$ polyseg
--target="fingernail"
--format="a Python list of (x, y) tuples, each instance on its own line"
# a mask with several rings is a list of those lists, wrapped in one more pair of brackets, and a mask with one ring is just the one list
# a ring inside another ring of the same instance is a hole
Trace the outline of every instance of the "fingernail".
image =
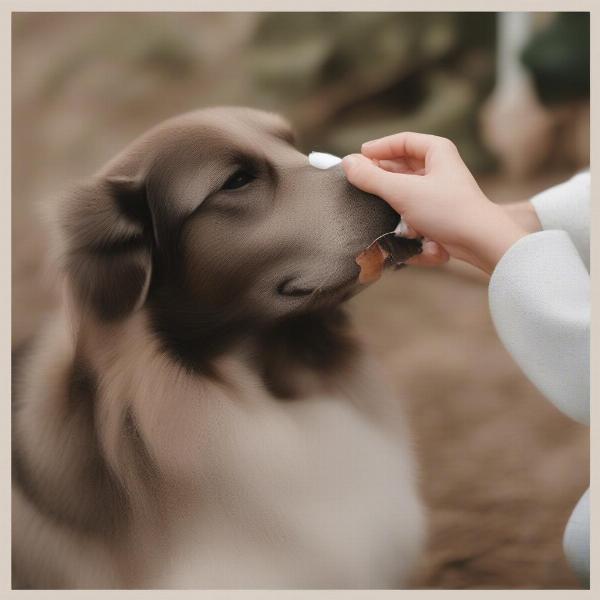
[(373, 145), (376, 142), (373, 140), (365, 142), (364, 142), (361, 147), (362, 149), (367, 148)]
[(357, 159), (356, 155), (352, 154), (345, 156), (342, 161), (343, 166), (347, 168), (351, 168), (355, 165), (357, 164)]

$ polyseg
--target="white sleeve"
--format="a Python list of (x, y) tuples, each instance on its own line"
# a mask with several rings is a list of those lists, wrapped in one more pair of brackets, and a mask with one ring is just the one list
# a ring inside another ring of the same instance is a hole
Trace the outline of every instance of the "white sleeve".
[(590, 254), (590, 172), (586, 171), (578, 174), (565, 182), (539, 193), (530, 200), (542, 225), (543, 230), (562, 230), (567, 232), (571, 238), (589, 272)]
[(573, 241), (566, 231), (552, 230), (539, 232), (523, 237), (510, 248), (497, 264), (490, 281), (489, 296), (491, 315), (500, 339), (525, 374), (555, 406), (579, 422), (589, 424), (589, 341), (590, 319), (590, 281), (589, 274)]

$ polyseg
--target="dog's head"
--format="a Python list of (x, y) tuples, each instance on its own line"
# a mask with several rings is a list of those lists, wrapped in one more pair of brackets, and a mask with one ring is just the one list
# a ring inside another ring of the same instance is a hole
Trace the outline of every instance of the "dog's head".
[(194, 340), (201, 332), (238, 329), (245, 324), (258, 324), (340, 303), (358, 290), (356, 256), (376, 237), (395, 228), (399, 216), (381, 200), (349, 185), (340, 166), (321, 171), (309, 165), (307, 156), (294, 147), (292, 132), (284, 120), (273, 114), (243, 108), (213, 108), (190, 113), (164, 122), (134, 142), (88, 182), (76, 189), (62, 206), (61, 224), (66, 240), (66, 270), (77, 301), (91, 307), (98, 318), (110, 321), (123, 319), (139, 308), (149, 311), (157, 331), (174, 340)]

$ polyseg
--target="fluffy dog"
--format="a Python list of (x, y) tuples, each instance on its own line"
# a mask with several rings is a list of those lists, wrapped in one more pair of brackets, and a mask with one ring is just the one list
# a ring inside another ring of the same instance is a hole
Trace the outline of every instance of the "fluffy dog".
[[(162, 123), (131, 144), (96, 175), (59, 199), (55, 207), (55, 247), (64, 277), (62, 306), (35, 339), (17, 374), (13, 420), (13, 587), (46, 588), (391, 588), (404, 586), (423, 546), (424, 522), (400, 400), (391, 394), (353, 334), (340, 305), (358, 290), (356, 255), (376, 237), (395, 228), (398, 217), (383, 201), (351, 187), (339, 166), (321, 172), (308, 164), (307, 157), (294, 147), (291, 129), (279, 116), (242, 108), (215, 108), (193, 112)], [(406, 253), (413, 251), (415, 242), (405, 241)]]

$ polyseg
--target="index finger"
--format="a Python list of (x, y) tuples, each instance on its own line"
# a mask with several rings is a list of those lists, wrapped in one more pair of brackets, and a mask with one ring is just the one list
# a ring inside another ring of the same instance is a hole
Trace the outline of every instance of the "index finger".
[(443, 150), (454, 148), (454, 144), (448, 139), (438, 136), (413, 132), (403, 132), (395, 134), (364, 143), (361, 148), (362, 154), (372, 159), (387, 159), (410, 158), (422, 161), (427, 167), (427, 163), (433, 159), (435, 154)]

